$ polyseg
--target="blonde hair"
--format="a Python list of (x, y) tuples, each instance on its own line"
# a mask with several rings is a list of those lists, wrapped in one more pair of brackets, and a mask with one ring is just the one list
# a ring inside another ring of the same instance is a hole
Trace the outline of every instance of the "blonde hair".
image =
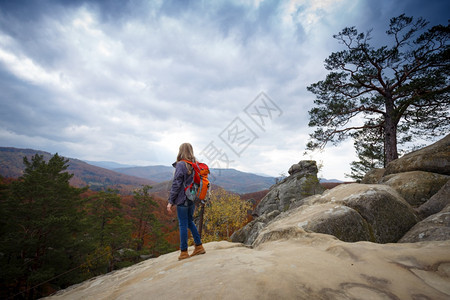
[(189, 143), (184, 143), (180, 145), (179, 150), (177, 157), (177, 162), (182, 160), (186, 160), (194, 162), (196, 161), (195, 158), (193, 148), (191, 144)]

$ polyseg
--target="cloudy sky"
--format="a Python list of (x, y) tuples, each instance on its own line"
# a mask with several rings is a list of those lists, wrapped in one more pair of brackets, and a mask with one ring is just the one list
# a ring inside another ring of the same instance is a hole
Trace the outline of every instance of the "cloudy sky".
[(446, 24), (449, 17), (450, 1), (438, 0), (316, 0), (268, 1), (258, 0), (236, 1), (96, 1), (42, 0), (38, 1), (0, 0), (0, 146), (36, 149), (84, 160), (107, 161), (137, 165), (169, 165), (174, 161), (180, 144), (187, 141), (193, 144), (196, 156), (215, 167), (226, 167), (274, 176), (285, 173), (292, 164), (304, 159), (315, 159), (324, 165), (319, 176), (345, 180), (344, 173), (349, 173), (349, 164), (355, 157), (352, 141), (335, 146), (329, 145), (323, 152), (304, 155), (305, 145), (312, 130), (308, 125), (308, 111), (313, 107), (314, 95), (306, 91), (306, 86), (325, 78), (324, 59), (332, 52), (343, 48), (331, 36), (347, 26), (355, 26), (362, 31), (373, 28), (374, 40), (383, 42), (389, 19), (402, 13), (427, 19), (432, 25)]

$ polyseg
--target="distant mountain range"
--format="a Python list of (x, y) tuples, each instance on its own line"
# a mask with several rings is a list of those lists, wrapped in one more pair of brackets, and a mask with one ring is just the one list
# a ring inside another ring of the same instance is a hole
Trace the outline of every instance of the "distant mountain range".
[(82, 160), (85, 162), (92, 165), (103, 168), (113, 170), (119, 168), (125, 168), (132, 167), (136, 167), (135, 165), (131, 165), (123, 164), (118, 163), (109, 161), (94, 161)]
[[(69, 158), (69, 165), (68, 172), (75, 174), (70, 183), (79, 187), (89, 185), (92, 190), (99, 190), (108, 187), (130, 192), (139, 187), (146, 184), (153, 186), (152, 191), (156, 192), (159, 191), (161, 195), (167, 192), (170, 187), (170, 180), (172, 179), (174, 168), (171, 166), (161, 166), (132, 167), (112, 162), (99, 162), (89, 161), (89, 163), (73, 158)], [(210, 181), (215, 185), (219, 186), (229, 191), (241, 194), (246, 193), (254, 192), (267, 189), (275, 182), (275, 178), (262, 176), (238, 171), (233, 169), (211, 169)], [(8, 147), (0, 147), (0, 175), (4, 177), (19, 178), (23, 173), (24, 168), (23, 161), (24, 156), (30, 158), (36, 154), (43, 155), (46, 160), (50, 159), (53, 155), (47, 152), (31, 149), (23, 149)]]
[[(158, 193), (162, 197), (167, 197), (170, 188), (174, 170), (173, 166), (165, 166), (161, 165), (140, 167), (120, 164), (114, 162), (102, 161), (83, 161), (73, 158), (69, 158), (69, 165), (68, 172), (75, 174), (70, 183), (79, 187), (89, 185), (92, 190), (99, 190), (109, 187), (117, 189), (122, 192), (128, 193), (144, 185), (152, 185), (152, 192)], [(276, 177), (269, 177), (243, 172), (233, 169), (215, 169), (211, 169), (210, 180), (214, 186), (219, 186), (229, 191), (241, 194), (256, 192), (269, 189), (276, 181)], [(23, 173), (24, 168), (23, 161), (24, 156), (30, 157), (36, 154), (43, 155), (46, 160), (51, 158), (52, 154), (42, 151), (30, 149), (23, 149), (8, 147), (0, 147), (0, 175), (4, 177), (11, 177), (16, 178), (20, 177)], [(336, 183), (342, 181), (321, 179), (325, 183), (332, 182)]]
[[(212, 183), (221, 187), (229, 191), (235, 192), (240, 194), (254, 192), (267, 189), (276, 182), (274, 177), (267, 177), (239, 171), (234, 169), (218, 169), (212, 168), (210, 171), (211, 173), (209, 177), (211, 182)], [(171, 166), (166, 166), (159, 165), (155, 166), (138, 167), (116, 168), (112, 169), (117, 172), (129, 175), (148, 179), (156, 182), (161, 183), (171, 180), (173, 176), (174, 168)]]
[(149, 179), (159, 183), (173, 179), (173, 174), (174, 168), (171, 166), (155, 165), (157, 166), (146, 166), (130, 167), (114, 168), (111, 170), (121, 173), (133, 176)]
[[(210, 178), (212, 183), (222, 187), (226, 190), (242, 194), (245, 193), (251, 193), (268, 189), (275, 183), (277, 178), (273, 177), (243, 172), (233, 169), (220, 169), (212, 168)], [(116, 163), (112, 162), (100, 162), (90, 161), (91, 164), (105, 167), (109, 165), (110, 169), (117, 172), (133, 176), (149, 179), (161, 184), (154, 185), (152, 189), (160, 191), (165, 189), (161, 187), (169, 185), (166, 189), (170, 188), (170, 182), (168, 183), (173, 177), (174, 168), (171, 166), (155, 165), (157, 166), (137, 166), (115, 167)], [(344, 182), (336, 179), (328, 179), (320, 178), (320, 182), (324, 184), (324, 186), (334, 186), (338, 183)]]
[[(157, 182), (147, 179), (128, 175), (92, 165), (77, 159), (69, 158), (69, 163), (68, 172), (74, 174), (70, 182), (73, 186), (81, 187), (89, 185), (91, 190), (100, 190), (106, 188), (112, 188), (124, 193), (128, 193), (144, 185), (152, 185)], [(4, 177), (18, 178), (22, 175), (24, 170), (23, 157), (30, 158), (36, 154), (43, 155), (44, 159), (48, 161), (53, 155), (47, 152), (30, 149), (22, 149), (7, 147), (0, 147), (0, 175)]]

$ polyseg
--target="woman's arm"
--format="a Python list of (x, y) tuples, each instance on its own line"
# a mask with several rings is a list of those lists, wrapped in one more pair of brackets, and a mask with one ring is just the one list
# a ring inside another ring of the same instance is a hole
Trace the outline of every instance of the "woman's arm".
[(186, 164), (177, 162), (175, 172), (172, 184), (169, 199), (169, 204), (170, 204), (174, 205), (177, 197), (183, 187), (183, 185), (185, 174), (187, 170), (185, 165)]

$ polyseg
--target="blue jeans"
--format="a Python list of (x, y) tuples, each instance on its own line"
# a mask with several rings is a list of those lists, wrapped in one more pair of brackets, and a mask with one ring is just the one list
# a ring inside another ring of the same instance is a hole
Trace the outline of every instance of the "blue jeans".
[(186, 251), (188, 247), (188, 227), (191, 232), (195, 244), (198, 245), (202, 244), (201, 241), (200, 236), (193, 220), (193, 216), (195, 208), (195, 205), (186, 206), (178, 205), (177, 208), (177, 213), (179, 225), (180, 241), (180, 251)]

